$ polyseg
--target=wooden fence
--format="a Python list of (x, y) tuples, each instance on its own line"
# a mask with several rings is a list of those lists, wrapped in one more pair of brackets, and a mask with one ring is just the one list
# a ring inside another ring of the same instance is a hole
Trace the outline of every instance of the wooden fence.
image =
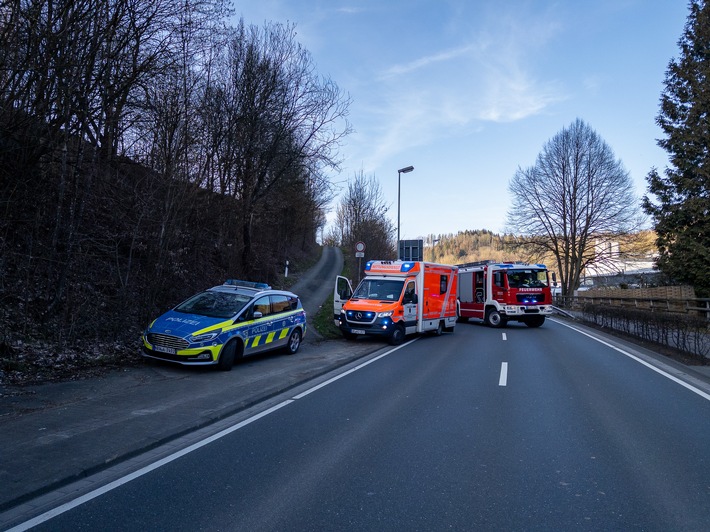
[(672, 286), (636, 289), (594, 289), (578, 292), (575, 296), (557, 299), (558, 305), (567, 308), (579, 308), (587, 304), (644, 309), (654, 312), (681, 313), (697, 316), (710, 320), (710, 298), (696, 298), (693, 288), (688, 286)]

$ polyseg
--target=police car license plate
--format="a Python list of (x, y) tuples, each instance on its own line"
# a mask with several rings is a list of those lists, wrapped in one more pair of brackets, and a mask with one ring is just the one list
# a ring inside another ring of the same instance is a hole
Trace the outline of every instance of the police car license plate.
[(352, 329), (351, 332), (354, 334), (364, 335), (365, 334), (365, 330), (356, 329)]
[(169, 354), (176, 354), (176, 349), (159, 346), (155, 346), (155, 351), (164, 353)]

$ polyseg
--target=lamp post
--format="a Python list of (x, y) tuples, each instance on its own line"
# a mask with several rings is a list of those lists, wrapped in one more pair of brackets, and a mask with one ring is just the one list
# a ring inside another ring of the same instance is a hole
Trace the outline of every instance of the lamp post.
[(401, 173), (408, 173), (414, 170), (414, 166), (408, 166), (398, 170), (398, 211), (397, 234), (397, 255), (398, 261), (400, 258), (400, 206), (401, 184)]

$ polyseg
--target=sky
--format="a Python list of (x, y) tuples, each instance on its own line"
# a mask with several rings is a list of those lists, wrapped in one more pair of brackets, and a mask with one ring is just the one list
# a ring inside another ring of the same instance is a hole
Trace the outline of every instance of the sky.
[[(395, 228), (399, 213), (402, 240), (481, 229), (504, 233), (511, 199), (507, 186), (518, 168), (532, 167), (544, 144), (579, 117), (602, 137), (628, 172), (640, 199), (647, 190), (646, 176), (653, 166), (662, 171), (668, 164), (667, 153), (656, 144), (663, 133), (655, 123), (667, 65), (679, 52), (678, 44), (689, 12), (686, 0), (234, 0), (235, 21), (242, 17), (247, 24), (262, 26), (266, 21), (295, 24), (298, 42), (310, 52), (318, 74), (332, 79), (352, 99), (348, 119), (354, 131), (346, 137), (340, 151), (340, 170), (329, 175), (341, 192), (358, 172), (377, 178)], [(398, 204), (398, 169), (412, 165), (413, 172), (401, 175), (401, 190)], [(337, 196), (327, 219), (333, 220)]]

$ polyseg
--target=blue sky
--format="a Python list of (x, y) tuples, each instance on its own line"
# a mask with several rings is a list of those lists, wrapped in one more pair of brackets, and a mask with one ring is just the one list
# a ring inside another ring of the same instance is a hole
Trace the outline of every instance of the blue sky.
[(517, 169), (533, 165), (545, 142), (578, 117), (588, 123), (608, 144), (629, 173), (640, 197), (647, 191), (645, 178), (651, 167), (665, 168), (668, 158), (655, 141), (663, 135), (655, 122), (668, 61), (678, 56), (678, 42), (688, 15), (688, 3), (678, 0), (235, 0), (236, 17), (242, 16), (247, 24), (263, 25), (264, 21), (295, 23), (299, 42), (311, 53), (319, 73), (332, 79), (352, 97), (349, 119), (355, 131), (345, 139), (341, 172), (331, 176), (342, 188), (358, 171), (378, 178), (394, 225), (397, 221), (397, 169), (412, 165), (415, 171), (402, 175), (400, 232), (403, 239), (477, 229), (504, 232), (510, 201), (508, 184)]

